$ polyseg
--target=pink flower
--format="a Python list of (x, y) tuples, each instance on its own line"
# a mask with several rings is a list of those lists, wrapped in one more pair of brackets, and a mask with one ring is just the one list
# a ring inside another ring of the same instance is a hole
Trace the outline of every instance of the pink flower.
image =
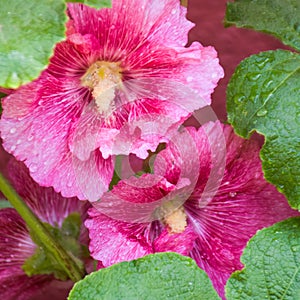
[[(63, 282), (55, 279), (53, 275), (35, 275), (28, 277), (23, 270), (22, 267), (26, 260), (34, 254), (37, 247), (31, 238), (28, 230), (24, 222), (15, 209), (10, 208), (0, 209), (0, 294), (4, 300), (13, 300), (40, 299), (66, 299), (68, 293), (72, 286), (72, 281), (67, 281)], [(44, 222), (60, 227), (65, 218), (71, 213), (76, 212), (81, 213), (83, 221), (86, 214), (86, 205), (75, 198), (71, 198), (67, 199), (54, 192), (53, 188), (47, 188), (41, 187), (30, 178), (27, 168), (21, 163), (14, 160), (9, 162), (10, 174), (11, 180), (14, 186), (20, 195), (37, 216)], [(80, 242), (86, 244), (88, 243), (88, 237), (83, 226), (81, 233)], [(52, 298), (47, 297), (52, 294)]]
[(198, 43), (193, 43), (189, 48), (184, 47), (187, 42), (187, 34), (192, 24), (185, 19), (186, 9), (180, 6), (178, 0), (114, 0), (111, 9), (96, 10), (80, 4), (68, 4), (67, 41), (58, 44), (48, 67), (37, 80), (20, 88), (5, 98), (3, 102), (3, 111), (0, 129), (5, 149), (27, 165), (33, 178), (42, 186), (52, 186), (65, 197), (77, 196), (81, 199), (97, 200), (107, 189), (113, 174), (113, 155), (134, 153), (142, 158), (146, 158), (148, 149), (154, 150), (158, 144), (165, 139), (169, 131), (175, 128), (195, 110), (210, 103), (210, 95), (223, 73), (215, 51), (212, 47), (204, 47)]
[(194, 128), (190, 128), (174, 137), (169, 143), (166, 149), (159, 153), (154, 165), (154, 174), (145, 174), (139, 178), (134, 177), (121, 181), (109, 192), (105, 193), (100, 201), (89, 212), (89, 217), (85, 224), (88, 228), (91, 241), (89, 246), (92, 256), (105, 267), (121, 261), (135, 259), (151, 253), (171, 251), (192, 257), (201, 269), (206, 271), (219, 295), (224, 299), (224, 286), (231, 273), (243, 267), (240, 261), (240, 256), (247, 242), (258, 230), (289, 217), (299, 214), (290, 208), (284, 196), (264, 180), (259, 157), (259, 144), (254, 140), (244, 140), (235, 135), (230, 127), (221, 125), (217, 122), (204, 125), (198, 131)]

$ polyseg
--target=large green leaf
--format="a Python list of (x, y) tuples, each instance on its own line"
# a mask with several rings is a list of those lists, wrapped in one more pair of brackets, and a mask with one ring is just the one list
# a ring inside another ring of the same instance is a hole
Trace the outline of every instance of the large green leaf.
[(98, 9), (107, 7), (111, 7), (111, 0), (69, 0), (66, 2), (79, 2), (87, 5)]
[(235, 25), (239, 27), (251, 28), (260, 31), (272, 34), (288, 45), (300, 50), (300, 0), (237, 0), (233, 3), (227, 3), (227, 7), (225, 19), (225, 26)]
[(214, 300), (219, 298), (205, 272), (198, 268), (195, 262), (191, 259), (175, 253), (161, 253), (150, 255), (134, 261), (120, 263), (108, 268), (102, 269), (89, 275), (81, 281), (76, 283), (69, 296), (68, 300), (107, 300), (128, 299), (132, 300), (173, 299), (191, 300), (204, 299)]
[(240, 299), (247, 300), (276, 299), (293, 300), (300, 299), (300, 217), (281, 222), (258, 232), (249, 242), (243, 253), (241, 260), (246, 267), (241, 271), (237, 271), (232, 274), (226, 286), (226, 295), (228, 300)]
[(48, 64), (49, 58), (53, 52), (54, 45), (65, 38), (65, 23), (66, 19), (65, 8), (65, 2), (62, 0), (30, 0), (26, 1), (20, 0), (1, 0), (0, 9), (0, 86), (8, 88), (16, 88), (22, 84), (29, 82), (36, 78), (40, 73)]
[(261, 156), (263, 163), (263, 168), (266, 179), (277, 186), (278, 190), (284, 193), (287, 197), (291, 206), (300, 209), (300, 103), (300, 55), (282, 50), (264, 52), (250, 57), (246, 59), (239, 65), (231, 79), (227, 89), (227, 104), (228, 118), (237, 133), (244, 137), (249, 137), (250, 133), (255, 130), (265, 136), (265, 143), (261, 152)]

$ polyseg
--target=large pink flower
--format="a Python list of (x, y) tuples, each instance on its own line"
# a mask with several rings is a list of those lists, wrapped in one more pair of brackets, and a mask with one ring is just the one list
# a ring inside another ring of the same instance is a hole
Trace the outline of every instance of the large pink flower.
[[(26, 260), (34, 254), (37, 246), (32, 240), (28, 230), (23, 220), (15, 210), (11, 208), (0, 209), (0, 294), (3, 299), (8, 300), (27, 300), (36, 298), (64, 300), (72, 286), (72, 282), (68, 281), (63, 282), (55, 279), (53, 275), (35, 275), (28, 277), (24, 272), (22, 267)], [(61, 227), (64, 220), (68, 215), (74, 212), (80, 213), (84, 222), (86, 214), (86, 205), (75, 198), (64, 198), (58, 194), (51, 188), (41, 187), (30, 178), (28, 170), (21, 162), (11, 161), (9, 163), (10, 173), (10, 178), (15, 188), (27, 204), (43, 222), (47, 222), (53, 226)], [(80, 242), (86, 244), (88, 243), (88, 238), (85, 227), (82, 227)], [(48, 291), (51, 291), (52, 298), (48, 298)]]
[(215, 51), (212, 47), (204, 47), (195, 42), (188, 48), (184, 47), (187, 42), (187, 34), (192, 24), (185, 19), (186, 9), (180, 6), (178, 0), (114, 0), (111, 9), (96, 10), (80, 4), (68, 4), (69, 21), (67, 28), (67, 41), (58, 44), (48, 67), (37, 80), (20, 88), (4, 99), (2, 119), (0, 125), (1, 133), (5, 149), (27, 164), (33, 178), (43, 186), (52, 186), (65, 197), (77, 196), (81, 199), (97, 200), (107, 188), (113, 174), (113, 155), (134, 153), (142, 158), (146, 158), (148, 149), (154, 150), (159, 142), (163, 141), (170, 131), (183, 121), (192, 111), (210, 103), (210, 95), (223, 73)]
[(121, 261), (135, 259), (148, 254), (157, 252), (172, 251), (192, 257), (202, 269), (207, 272), (220, 296), (224, 299), (224, 286), (231, 273), (243, 267), (240, 261), (241, 254), (248, 240), (260, 229), (276, 222), (297, 214), (289, 206), (284, 196), (264, 180), (259, 157), (259, 145), (255, 140), (246, 141), (235, 135), (229, 126), (223, 126), (218, 122), (205, 124), (198, 131), (194, 128), (189, 128), (172, 139), (165, 150), (158, 154), (154, 167), (154, 174), (145, 174), (138, 178), (133, 177), (119, 182), (111, 191), (104, 194), (101, 200), (89, 212), (89, 219), (84, 223), (89, 230), (91, 255), (105, 267)]

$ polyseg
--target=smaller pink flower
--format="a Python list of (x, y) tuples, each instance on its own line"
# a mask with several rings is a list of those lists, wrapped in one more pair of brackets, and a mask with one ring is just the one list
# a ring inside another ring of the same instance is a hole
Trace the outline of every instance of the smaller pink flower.
[(159, 153), (154, 164), (154, 174), (145, 174), (139, 178), (132, 177), (121, 181), (109, 192), (105, 193), (99, 203), (95, 203), (95, 208), (89, 209), (89, 217), (85, 224), (89, 230), (90, 240), (90, 250), (93, 257), (98, 260), (100, 265), (106, 267), (118, 262), (135, 259), (151, 253), (171, 251), (192, 257), (201, 269), (206, 271), (219, 295), (224, 299), (224, 286), (231, 273), (242, 268), (240, 257), (248, 241), (258, 230), (299, 213), (290, 208), (284, 196), (264, 179), (259, 158), (259, 144), (254, 140), (244, 140), (234, 134), (230, 126), (224, 126), (217, 122), (204, 124), (199, 130), (190, 128), (174, 137), (168, 144), (166, 149)]
[[(25, 223), (15, 209), (10, 208), (0, 209), (0, 294), (2, 299), (9, 300), (50, 299), (65, 300), (73, 284), (69, 281), (64, 282), (57, 280), (51, 275), (35, 275), (28, 277), (24, 272), (22, 267), (26, 260), (34, 254), (37, 247), (31, 238)], [(79, 212), (84, 220), (86, 212), (86, 205), (75, 198), (65, 198), (58, 194), (51, 188), (47, 188), (41, 187), (32, 180), (26, 167), (21, 163), (11, 159), (8, 166), (11, 181), (16, 190), (26, 203), (41, 220), (55, 226), (60, 227), (65, 218), (71, 213), (75, 212)], [(86, 244), (88, 243), (88, 238), (84, 226), (81, 233), (80, 242)]]

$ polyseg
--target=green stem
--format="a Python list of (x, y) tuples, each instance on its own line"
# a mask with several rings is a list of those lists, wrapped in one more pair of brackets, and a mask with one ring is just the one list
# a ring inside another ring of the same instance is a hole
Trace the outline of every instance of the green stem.
[(29, 228), (36, 234), (47, 249), (53, 253), (58, 261), (64, 269), (72, 281), (76, 282), (82, 279), (84, 275), (84, 271), (80, 269), (73, 257), (69, 255), (61, 245), (54, 239), (52, 235), (43, 224), (31, 210), (22, 200), (12, 187), (3, 176), (0, 172), (0, 189), (9, 202), (10, 202), (24, 220)]

